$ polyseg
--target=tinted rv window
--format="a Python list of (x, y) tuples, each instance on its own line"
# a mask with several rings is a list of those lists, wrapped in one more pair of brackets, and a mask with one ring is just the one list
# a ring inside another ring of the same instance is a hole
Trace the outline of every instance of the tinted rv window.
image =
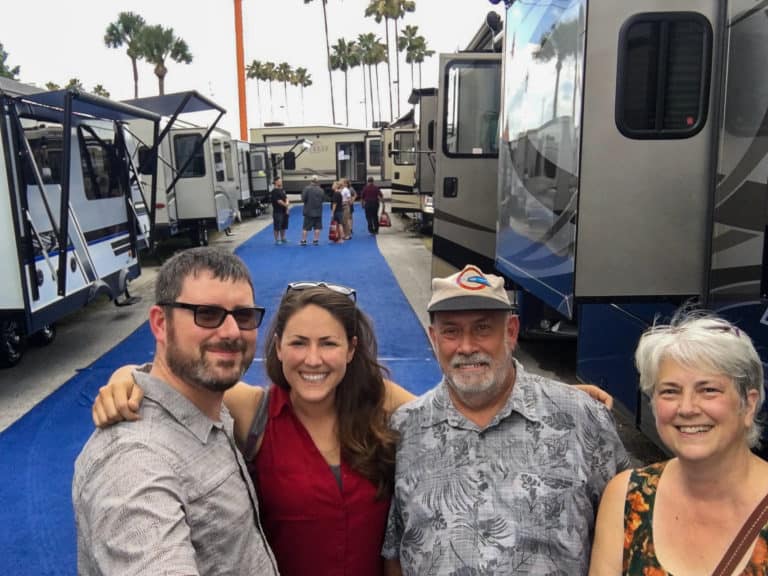
[(202, 143), (202, 135), (198, 134), (176, 134), (173, 139), (174, 149), (174, 153), (177, 169), (181, 169), (191, 157), (191, 160), (181, 174), (181, 178), (201, 177), (205, 175), (205, 166), (204, 153)]
[(498, 155), (498, 126), (500, 106), (500, 93), (501, 71), (500, 62), (473, 62), (463, 61), (449, 64), (446, 68), (446, 88), (445, 101), (443, 147), (445, 154), (449, 156), (476, 156), (494, 157)]
[(370, 166), (381, 166), (381, 160), (382, 144), (381, 140), (373, 139), (369, 141), (369, 157), (368, 162)]
[(395, 149), (399, 151), (394, 156), (394, 163), (397, 165), (415, 165), (416, 133), (408, 130), (408, 132), (395, 132), (393, 140)]
[(223, 146), (224, 146), (224, 155), (226, 163), (227, 170), (227, 180), (234, 181), (234, 166), (233, 162), (234, 160), (232, 150), (232, 146), (230, 142), (225, 142)]
[(141, 174), (150, 175), (153, 173), (154, 165), (154, 160), (151, 149), (141, 144), (138, 150), (138, 169)]
[(708, 21), (697, 13), (649, 13), (635, 16), (622, 27), (619, 43), (619, 64), (616, 105), (616, 123), (621, 133), (631, 138), (685, 138), (696, 134), (705, 124), (707, 110), (712, 42), (712, 32)]
[[(62, 126), (58, 125), (25, 128), (25, 133), (33, 153), (34, 160), (40, 172), (44, 184), (61, 184), (62, 134)], [(29, 164), (25, 161), (23, 174), (26, 185), (36, 185), (34, 174)]]
[(213, 145), (213, 153), (214, 165), (215, 177), (217, 182), (221, 182), (225, 180), (225, 173), (221, 142), (214, 141), (212, 147)]
[(122, 173), (122, 168), (115, 145), (111, 142), (114, 135), (112, 131), (85, 126), (79, 126), (78, 132), (85, 196), (90, 200), (117, 197), (121, 196), (120, 178)]

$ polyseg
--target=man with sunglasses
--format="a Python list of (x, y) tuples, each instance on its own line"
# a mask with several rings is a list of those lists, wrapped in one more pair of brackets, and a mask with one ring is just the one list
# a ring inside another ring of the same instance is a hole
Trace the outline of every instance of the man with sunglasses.
[(156, 303), (149, 311), (149, 323), (157, 344), (150, 373), (134, 372), (134, 377), (145, 393), (138, 423), (95, 430), (77, 460), (73, 482), (73, 501), (76, 515), (78, 550), (78, 571), (80, 575), (121, 573), (248, 574), (277, 574), (274, 559), (261, 529), (256, 496), (242, 458), (235, 447), (232, 418), (222, 403), (224, 391), (235, 385), (252, 362), (255, 352), (257, 330), (265, 310), (254, 305), (254, 293), (250, 275), (244, 263), (230, 252), (206, 247), (182, 251), (167, 261), (159, 271), (155, 292)]

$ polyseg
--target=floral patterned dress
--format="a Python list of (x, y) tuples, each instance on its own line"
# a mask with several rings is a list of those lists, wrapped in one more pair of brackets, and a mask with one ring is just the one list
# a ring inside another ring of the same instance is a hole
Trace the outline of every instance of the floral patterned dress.
[[(662, 567), (655, 554), (652, 525), (654, 504), (659, 480), (667, 463), (666, 461), (631, 471), (625, 506), (623, 566), (623, 574), (629, 576), (673, 576)], [(768, 524), (760, 532), (750, 561), (741, 576), (768, 576)]]

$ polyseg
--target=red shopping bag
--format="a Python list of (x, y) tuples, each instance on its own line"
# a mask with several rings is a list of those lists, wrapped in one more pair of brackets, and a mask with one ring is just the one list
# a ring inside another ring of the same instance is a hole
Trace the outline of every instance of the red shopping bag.
[(379, 226), (382, 227), (391, 227), (391, 221), (389, 215), (386, 211), (383, 211), (380, 216), (379, 222)]
[(339, 239), (338, 226), (336, 221), (331, 221), (329, 229), (328, 240), (334, 242)]

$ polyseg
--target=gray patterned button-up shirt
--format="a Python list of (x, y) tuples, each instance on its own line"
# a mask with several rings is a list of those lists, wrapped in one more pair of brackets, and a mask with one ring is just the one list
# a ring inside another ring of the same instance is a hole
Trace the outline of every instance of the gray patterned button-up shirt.
[(385, 558), (399, 558), (404, 574), (417, 576), (528, 575), (587, 575), (596, 510), (603, 487), (619, 471), (629, 467), (629, 461), (608, 410), (582, 392), (561, 383), (525, 372), (518, 362), (516, 382), (506, 405), (484, 430), (462, 416), (453, 406), (444, 381), (425, 395), (402, 407), (393, 415), (392, 426), (402, 434), (397, 453), (395, 488), (383, 551)]
[(247, 575), (277, 575), (276, 566), (259, 524), (255, 493), (243, 461), (234, 444), (232, 418), (223, 406), (220, 423), (211, 421), (185, 397), (165, 383), (146, 374), (135, 371), (135, 378), (146, 394), (141, 407), (141, 421), (123, 423), (94, 432), (76, 461), (72, 492), (77, 524), (78, 572), (82, 575), (120, 574)]

